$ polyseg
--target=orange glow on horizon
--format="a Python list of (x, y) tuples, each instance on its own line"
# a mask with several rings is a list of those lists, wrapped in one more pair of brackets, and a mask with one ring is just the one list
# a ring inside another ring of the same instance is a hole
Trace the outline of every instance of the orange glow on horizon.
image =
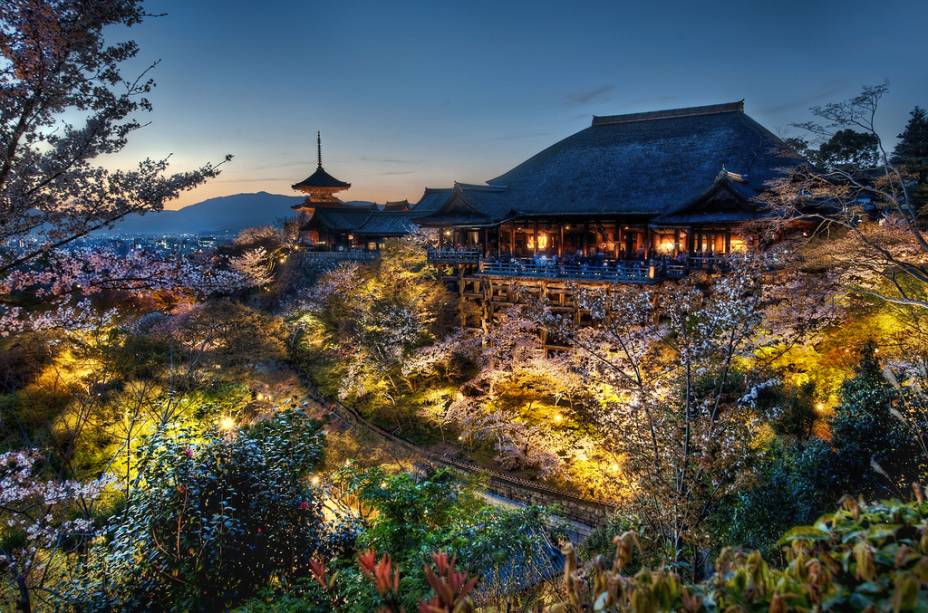
[[(262, 191), (275, 194), (298, 197), (300, 193), (291, 189), (291, 183), (286, 181), (260, 182), (249, 180), (231, 180), (223, 181), (220, 176), (218, 180), (209, 181), (203, 185), (182, 194), (176, 199), (165, 204), (165, 209), (176, 210), (213, 198), (244, 193), (254, 193)], [(361, 187), (354, 187), (339, 194), (341, 199), (347, 201), (361, 200), (381, 203), (406, 199), (413, 203), (420, 199), (426, 183), (411, 182), (407, 185), (379, 185), (373, 184)]]

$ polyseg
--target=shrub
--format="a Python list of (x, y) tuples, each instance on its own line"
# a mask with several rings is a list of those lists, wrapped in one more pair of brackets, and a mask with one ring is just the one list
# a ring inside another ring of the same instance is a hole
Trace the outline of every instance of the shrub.
[(172, 438), (160, 433), (139, 451), (139, 476), (128, 496), (126, 508), (107, 525), (107, 540), (94, 547), (69, 592), (70, 603), (83, 610), (219, 610), (251, 597), (272, 580), (285, 580), (307, 573), (310, 556), (326, 550), (326, 534), (318, 496), (305, 482), (306, 474), (320, 461), (323, 443), (318, 424), (298, 412), (284, 412), (267, 421), (231, 434), (212, 431), (202, 443), (186, 432)]
[(637, 537), (632, 531), (616, 538), (617, 552), (611, 567), (601, 557), (585, 568), (578, 568), (573, 552), (568, 549), (568, 562), (565, 575), (567, 599), (549, 608), (551, 613), (581, 610), (650, 612), (660, 610), (711, 611), (866, 610), (924, 610), (928, 605), (928, 508), (919, 489), (917, 502), (905, 504), (892, 500), (868, 505), (846, 497), (837, 512), (821, 517), (814, 525), (792, 528), (779, 541), (785, 548), (787, 563), (783, 568), (770, 567), (758, 551), (750, 552), (728, 548), (717, 559), (715, 577), (701, 584), (684, 584), (678, 575), (665, 569), (640, 571), (632, 577), (622, 574), (638, 545)]
[[(873, 342), (867, 342), (861, 350), (861, 359), (854, 376), (843, 383), (840, 403), (831, 425), (835, 455), (833, 465), (834, 474), (840, 478), (840, 493), (860, 494), (867, 498), (898, 496), (923, 475), (926, 460), (917, 439), (902, 420), (894, 415), (893, 406), (898, 399), (897, 392), (883, 376)], [(923, 415), (915, 426), (922, 434), (926, 431)]]

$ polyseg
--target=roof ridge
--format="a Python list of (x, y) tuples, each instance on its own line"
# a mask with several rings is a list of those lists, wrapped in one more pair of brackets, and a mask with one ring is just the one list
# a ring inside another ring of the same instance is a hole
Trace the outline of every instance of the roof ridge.
[(684, 117), (715, 114), (729, 112), (744, 112), (744, 99), (733, 102), (709, 105), (686, 107), (671, 109), (604, 116), (593, 116), (592, 126), (606, 125)]
[(507, 186), (497, 185), (475, 184), (471, 184), (455, 181), (455, 187), (459, 188), (463, 190), (482, 191), (498, 192), (507, 190)]

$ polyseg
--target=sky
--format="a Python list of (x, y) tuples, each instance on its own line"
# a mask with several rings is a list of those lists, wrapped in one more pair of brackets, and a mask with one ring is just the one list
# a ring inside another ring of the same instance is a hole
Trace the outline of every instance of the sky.
[(150, 125), (133, 134), (126, 149), (105, 162), (110, 167), (130, 167), (142, 158), (171, 155), (172, 169), (183, 170), (233, 154), (222, 175), (168, 205), (177, 208), (215, 196), (256, 191), (296, 195), (289, 187), (315, 170), (315, 131), (322, 131), (324, 166), (333, 175), (353, 185), (340, 195), (347, 200), (418, 200), (424, 187), (448, 186), (454, 181), (481, 183), (504, 172), (549, 145), (588, 126), (593, 116), (745, 100), (746, 112), (781, 137), (798, 133), (790, 124), (809, 119), (809, 106), (850, 98), (864, 85), (888, 81), (891, 91), (882, 105), (878, 128), (891, 144), (914, 105), (928, 106), (928, 0), (841, 0), (639, 1), (420, 1), (148, 0), (148, 11), (167, 14), (107, 34), (114, 40), (131, 37), (142, 46), (138, 57), (126, 66), (126, 77), (158, 59)]

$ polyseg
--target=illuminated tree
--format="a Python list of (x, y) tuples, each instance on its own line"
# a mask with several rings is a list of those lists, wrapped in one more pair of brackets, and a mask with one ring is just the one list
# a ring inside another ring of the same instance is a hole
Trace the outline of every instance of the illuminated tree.
[(0, 544), (0, 571), (4, 580), (9, 582), (17, 596), (16, 605), (19, 610), (28, 613), (39, 603), (49, 604), (54, 591), (50, 589), (50, 584), (66, 562), (66, 557), (86, 544), (96, 534), (91, 514), (94, 502), (100, 495), (108, 482), (106, 477), (83, 483), (72, 480), (47, 479), (41, 469), (43, 457), (36, 451), (18, 451), (0, 454), (0, 520), (3, 526), (3, 538)]
[(876, 130), (875, 123), (881, 99), (888, 91), (886, 85), (864, 87), (861, 94), (847, 101), (813, 108), (813, 112), (823, 123), (808, 123), (800, 125), (816, 134), (827, 135), (838, 129), (851, 129), (865, 134), (876, 143), (877, 168), (866, 173), (854, 168), (839, 168), (823, 171), (810, 167), (798, 167), (789, 177), (771, 183), (770, 206), (779, 214), (780, 222), (775, 231), (788, 231), (792, 224), (803, 222), (815, 224), (814, 236), (837, 237), (841, 242), (829, 246), (830, 265), (844, 274), (845, 284), (854, 292), (886, 303), (928, 311), (928, 238), (912, 197), (910, 181), (890, 158)]
[[(108, 226), (129, 214), (160, 210), (166, 201), (218, 174), (218, 165), (209, 164), (188, 172), (166, 176), (167, 160), (143, 160), (134, 170), (110, 170), (96, 164), (98, 157), (123, 150), (131, 133), (145, 125), (135, 116), (152, 108), (147, 97), (155, 83), (147, 76), (153, 65), (134, 78), (125, 79), (120, 66), (137, 55), (139, 48), (133, 40), (107, 45), (103, 30), (118, 26), (134, 26), (147, 16), (140, 0), (103, 0), (95, 3), (76, 0), (11, 0), (0, 5), (0, 229), (0, 282), (8, 275), (26, 267), (32, 272), (70, 273), (68, 267), (56, 268), (55, 252), (95, 230)], [(0, 291), (0, 315), (5, 317), (11, 302), (6, 291)]]
[(571, 360), (588, 383), (610, 389), (593, 418), (608, 444), (625, 458), (622, 469), (632, 478), (632, 507), (673, 561), (696, 561), (695, 549), (707, 545), (706, 520), (724, 497), (737, 488), (751, 451), (750, 444), (757, 415), (749, 404), (739, 401), (748, 385), (736, 362), (752, 355), (762, 319), (763, 294), (762, 269), (758, 262), (748, 259), (736, 263), (733, 272), (707, 279), (695, 276), (653, 292), (626, 285), (579, 291), (578, 304), (590, 314), (592, 325), (578, 325), (575, 319), (545, 312), (539, 319), (575, 348)]

